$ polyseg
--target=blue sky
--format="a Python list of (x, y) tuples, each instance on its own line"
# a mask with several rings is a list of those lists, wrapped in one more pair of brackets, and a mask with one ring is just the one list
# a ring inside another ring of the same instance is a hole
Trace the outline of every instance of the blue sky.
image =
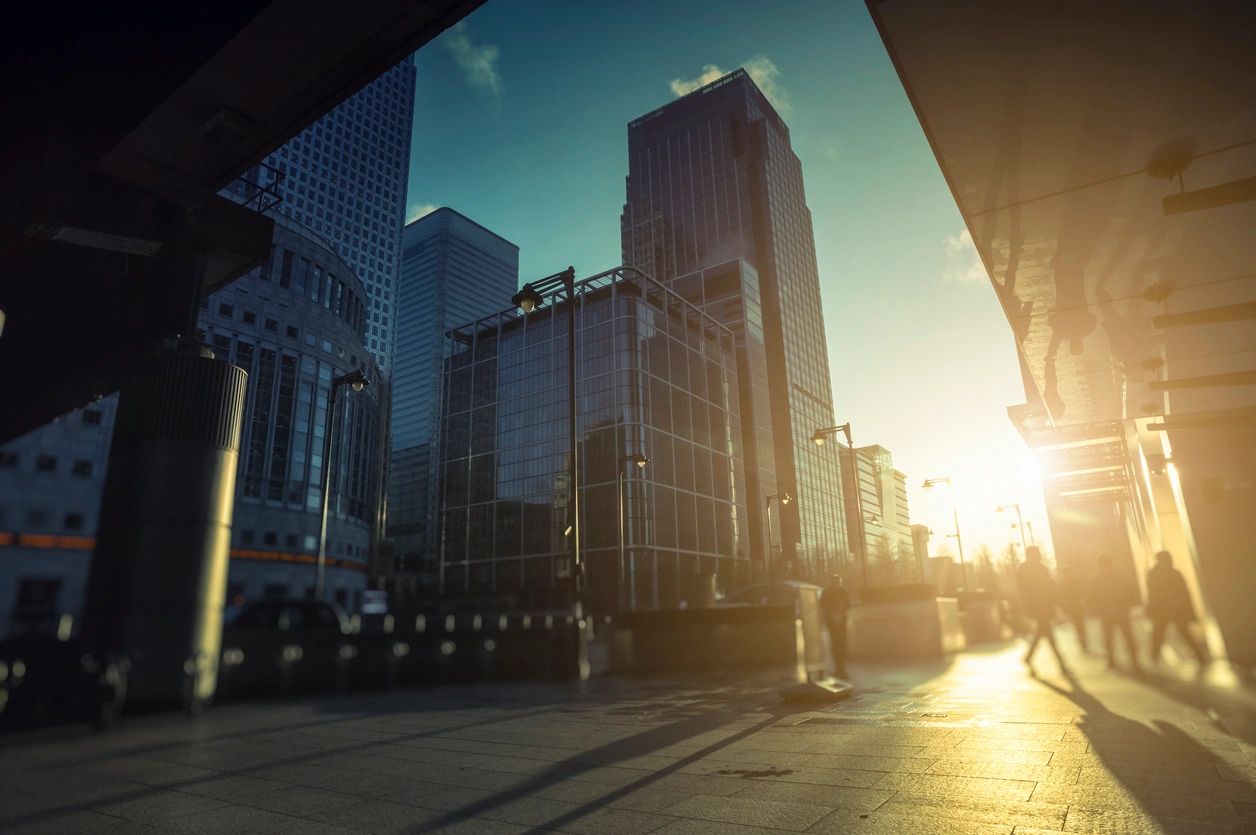
[(780, 2), (577, 2), (573, 0), (493, 0), (415, 55), (418, 74), (408, 199), (414, 213), (430, 206), (451, 206), (519, 245), (523, 280), (573, 265), (579, 274), (591, 274), (620, 262), (619, 217), (624, 197), (627, 122), (673, 99), (673, 83), (697, 79), (709, 65), (727, 72), (745, 64), (767, 73), (802, 165), (814, 223), (838, 422), (852, 420), (857, 444), (879, 443), (890, 449), (912, 485), (912, 516), (941, 535), (952, 530), (948, 497), (916, 488), (924, 477), (953, 475), (969, 558), (983, 539), (997, 552), (1015, 535), (993, 506), (1014, 500), (1024, 503), (1041, 538), (1047, 533), (1032, 460), (1006, 418), (1006, 406), (1024, 401), (1012, 337), (927, 143), (863, 3), (855, 0), (784, 0)]

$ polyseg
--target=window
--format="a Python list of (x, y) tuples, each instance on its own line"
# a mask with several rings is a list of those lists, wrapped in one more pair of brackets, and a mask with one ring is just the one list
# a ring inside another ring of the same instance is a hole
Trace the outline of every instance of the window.
[(241, 544), (250, 545), (254, 544), (255, 538), (253, 529), (245, 529), (241, 531)]
[(220, 303), (218, 307), (218, 313), (222, 316), (228, 318), (232, 318), (234, 313), (234, 309), (232, 305), (224, 303)]
[(273, 531), (266, 531), (264, 534), (263, 541), (265, 545), (274, 546), (277, 542), (277, 533)]
[(290, 549), (295, 549), (297, 545), (297, 535), (291, 533), (286, 535), (286, 546)]
[(29, 509), (26, 514), (26, 526), (34, 528), (43, 528), (47, 526), (48, 522), (48, 514), (45, 510), (39, 509)]
[(47, 455), (38, 455), (36, 465), (38, 470), (43, 471), (51, 471), (55, 470), (57, 464), (57, 460), (55, 456)]
[(80, 459), (74, 462), (72, 469), (73, 475), (80, 477), (90, 477), (93, 470), (93, 461)]
[(299, 338), (299, 330), (297, 327), (289, 325), (286, 329), (286, 333), (287, 337), (294, 339)]
[(256, 315), (253, 311), (244, 310), (242, 313), (242, 318), (244, 323), (249, 324), (256, 324)]
[(265, 329), (273, 332), (277, 332), (279, 324), (277, 320), (269, 318), (265, 320)]
[(102, 421), (102, 411), (95, 409), (86, 409), (82, 415), (82, 423), (89, 425), (100, 425)]
[(83, 529), (84, 525), (84, 518), (82, 514), (76, 513), (67, 513), (64, 518), (64, 526), (66, 530), (78, 531)]
[(212, 343), (215, 348), (229, 353), (231, 346), (231, 340), (229, 336), (221, 334), (215, 334), (212, 338)]

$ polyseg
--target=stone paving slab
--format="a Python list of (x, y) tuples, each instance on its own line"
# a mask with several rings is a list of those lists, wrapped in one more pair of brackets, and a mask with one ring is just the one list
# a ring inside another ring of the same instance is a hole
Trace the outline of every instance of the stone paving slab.
[(215, 708), (194, 722), (170, 715), (133, 719), (110, 735), (63, 729), (0, 739), (0, 831), (90, 833), (489, 833), (546, 832), (685, 835), (775, 833), (1256, 833), (1256, 699), (1221, 676), (1199, 680), (1169, 668), (1132, 679), (1074, 651), (1076, 678), (1027, 676), (1014, 645), (913, 666), (855, 667), (856, 694), (848, 701), (818, 709), (782, 705), (776, 693), (789, 676), (711, 677), (433, 688), (300, 702), (244, 704)]

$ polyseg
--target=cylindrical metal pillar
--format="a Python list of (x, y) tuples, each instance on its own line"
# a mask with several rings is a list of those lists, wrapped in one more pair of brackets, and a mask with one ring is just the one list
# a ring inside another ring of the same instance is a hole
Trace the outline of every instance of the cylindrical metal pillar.
[(85, 609), (83, 635), (89, 651), (99, 659), (124, 658), (131, 664), (126, 691), (130, 702), (198, 705), (211, 698), (216, 684), (236, 476), (247, 379), (246, 371), (218, 360), (205, 347), (177, 347), (160, 350), (121, 393)]

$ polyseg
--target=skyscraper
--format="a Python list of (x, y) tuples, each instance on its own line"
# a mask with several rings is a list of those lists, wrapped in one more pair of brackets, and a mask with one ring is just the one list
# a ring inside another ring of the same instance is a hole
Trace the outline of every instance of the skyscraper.
[(295, 220), (324, 237), (338, 255), (351, 265), (368, 292), (367, 346), (384, 372), (391, 368), (395, 317), (396, 281), (405, 208), (410, 143), (413, 121), (415, 69), (412, 59), (405, 59), (315, 122), (265, 159), (264, 164), (284, 174), (278, 185), (281, 202), (272, 210)]
[(518, 246), (451, 209), (442, 207), (406, 226), (402, 234), (400, 276), (397, 289), (396, 348), (394, 367), (388, 531), (399, 571), (419, 573), (417, 581), (435, 583), (438, 540), (435, 536), (433, 494), (436, 473), (432, 465), (447, 344), (445, 334), (450, 329), (495, 312), (508, 302), (518, 286)]
[[(232, 591), (271, 595), (302, 593), (312, 575), (308, 563), (318, 547), (311, 540), (309, 492), (317, 486), (322, 450), (297, 448), (311, 437), (322, 439), (327, 373), (365, 367), (373, 379), (389, 365), (413, 112), (414, 65), (408, 58), (315, 122), (223, 191), (236, 200), (282, 198), (268, 209), (278, 217), (272, 258), (205, 302), (200, 319), (205, 339), (221, 359), (244, 363), (250, 372), (246, 433), (258, 447), (242, 449), (235, 529), (233, 533)], [(12, 628), (45, 627), (51, 616), (79, 611), (93, 549), (116, 402), (113, 395), (0, 447), (0, 637)], [(349, 604), (352, 591), (364, 587), (367, 554), (377, 527), (379, 490), (364, 483), (382, 472), (382, 424), (374, 426), (387, 398), (386, 387), (373, 387), (368, 396), (342, 405), (343, 481), (334, 476), (328, 538), (332, 560), (329, 589)], [(272, 189), (259, 197), (258, 184)]]
[[(777, 490), (796, 499), (782, 508), (783, 560), (799, 576), (819, 576), (834, 568), (848, 549), (842, 506), (840, 474), (834, 449), (811, 444), (813, 430), (835, 423), (811, 216), (805, 200), (801, 164), (791, 148), (788, 127), (744, 70), (738, 70), (633, 121), (628, 125), (629, 167), (621, 226), (623, 260), (663, 281), (740, 257), (756, 271), (761, 295), (770, 394)], [(767, 496), (751, 497), (761, 507)]]

